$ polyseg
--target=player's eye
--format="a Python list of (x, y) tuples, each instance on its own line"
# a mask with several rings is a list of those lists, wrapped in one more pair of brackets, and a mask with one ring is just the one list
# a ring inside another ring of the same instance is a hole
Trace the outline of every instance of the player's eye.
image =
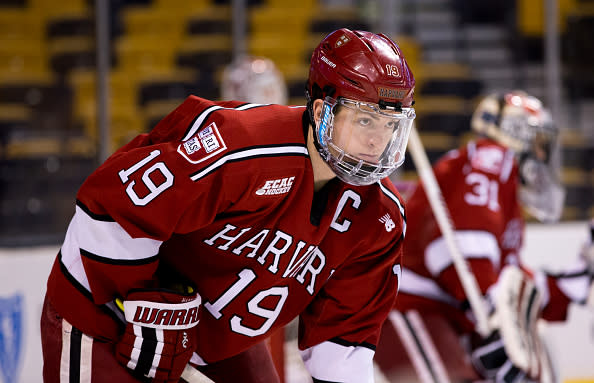
[(385, 126), (388, 130), (392, 131), (396, 130), (398, 126), (398, 122), (393, 120), (391, 121), (389, 121)]
[(362, 126), (366, 127), (370, 127), (372, 124), (372, 119), (367, 117), (360, 117), (357, 119), (357, 123)]

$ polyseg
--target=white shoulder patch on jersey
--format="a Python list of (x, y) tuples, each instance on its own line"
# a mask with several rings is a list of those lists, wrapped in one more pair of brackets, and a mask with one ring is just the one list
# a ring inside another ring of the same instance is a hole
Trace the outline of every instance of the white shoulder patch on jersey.
[(503, 162), (504, 157), (504, 153), (502, 149), (498, 147), (483, 147), (477, 149), (471, 159), (471, 163), (473, 168), (479, 169), (485, 172), (493, 174), (499, 174), (501, 170)]
[(186, 141), (179, 145), (177, 151), (191, 163), (196, 164), (204, 161), (222, 152), (227, 149), (226, 145), (215, 123), (213, 122), (198, 132)]

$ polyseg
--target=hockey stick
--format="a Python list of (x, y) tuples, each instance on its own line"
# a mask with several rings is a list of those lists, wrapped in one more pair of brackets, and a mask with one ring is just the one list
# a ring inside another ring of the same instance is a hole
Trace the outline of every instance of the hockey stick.
[(388, 319), (394, 327), (420, 379), (421, 383), (451, 383), (442, 360), (432, 340), (417, 311), (413, 310), (402, 313), (393, 309), (389, 314)]
[(428, 199), (441, 232), (452, 258), (457, 273), (477, 323), (477, 331), (481, 336), (486, 337), (489, 333), (488, 317), (486, 306), (474, 275), (470, 270), (468, 265), (462, 255), (455, 238), (453, 224), (442, 194), (415, 125), (413, 123), (408, 143), (408, 148), (411, 155), (419, 176), (422, 182)]
[(189, 364), (187, 364), (184, 368), (183, 372), (181, 377), (189, 383), (215, 383), (209, 378), (200, 372), (200, 371)]

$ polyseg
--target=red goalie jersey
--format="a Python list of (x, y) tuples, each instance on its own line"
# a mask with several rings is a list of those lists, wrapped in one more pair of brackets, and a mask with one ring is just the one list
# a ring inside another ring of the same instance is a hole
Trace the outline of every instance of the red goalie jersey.
[[(476, 278), (482, 293), (486, 294), (489, 288), (496, 283), (500, 271), (505, 264), (521, 264), (520, 256), (525, 224), (517, 195), (519, 178), (514, 152), (488, 139), (469, 142), (466, 146), (448, 153), (434, 167), (435, 175), (440, 185), (455, 228), (455, 234), (460, 250)], [(466, 298), (445, 242), (442, 236), (422, 186), (418, 186), (407, 203), (408, 227), (403, 271), (404, 279), (396, 306), (397, 310), (421, 309), (439, 311), (451, 319), (460, 332), (466, 332), (474, 329), (474, 324), (468, 319)], [(538, 272), (535, 276), (546, 304), (544, 312), (545, 319), (556, 320), (564, 319), (570, 300), (557, 285), (555, 279)]]
[(165, 274), (171, 279), (191, 282), (202, 298), (201, 319), (195, 328), (199, 343), (195, 353), (207, 363), (221, 360), (245, 351), (300, 314), (299, 344), (310, 360), (309, 367), (330, 381), (346, 381), (345, 374), (352, 374), (348, 381), (367, 381), (372, 376), (371, 361), (382, 323), (393, 306), (399, 282), (405, 212), (398, 193), (388, 180), (366, 186), (350, 186), (335, 179), (315, 194), (312, 169), (304, 135), (309, 124), (303, 107), (211, 102), (192, 96), (165, 118), (148, 134), (141, 135), (119, 150), (89, 177), (78, 193), (76, 211), (48, 283), (48, 298), (59, 313), (73, 325), (90, 336), (112, 340), (119, 338), (120, 326), (114, 300), (126, 296), (131, 289), (157, 285), (157, 276)]

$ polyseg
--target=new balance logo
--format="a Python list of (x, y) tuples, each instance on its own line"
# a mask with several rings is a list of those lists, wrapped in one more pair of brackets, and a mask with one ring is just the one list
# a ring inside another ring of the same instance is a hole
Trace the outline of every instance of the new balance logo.
[(387, 232), (388, 232), (392, 231), (395, 227), (395, 224), (391, 218), (389, 214), (386, 214), (380, 218), (379, 221), (385, 225), (385, 228)]
[(289, 192), (292, 186), (295, 176), (288, 177), (279, 179), (271, 180), (266, 181), (264, 185), (258, 189), (254, 192), (258, 195), (272, 195), (285, 194)]

